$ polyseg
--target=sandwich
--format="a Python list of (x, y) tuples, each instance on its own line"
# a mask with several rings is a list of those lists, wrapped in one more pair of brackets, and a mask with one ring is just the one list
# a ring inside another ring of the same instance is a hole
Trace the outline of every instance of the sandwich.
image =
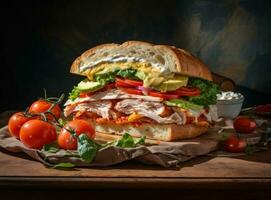
[(103, 44), (90, 49), (85, 52), (74, 61), (70, 69), (71, 73), (86, 77), (74, 87), (69, 96), (69, 98), (65, 104), (64, 115), (69, 117), (85, 119), (95, 127), (95, 131), (101, 133), (122, 135), (127, 132), (134, 137), (140, 137), (144, 135), (150, 139), (166, 141), (170, 141), (195, 137), (207, 132), (213, 121), (217, 118), (216, 107), (216, 96), (220, 91), (219, 86), (212, 82), (212, 76), (210, 71), (204, 63), (194, 56), (186, 51), (173, 46), (161, 45), (156, 45), (139, 41), (129, 41), (122, 44)]

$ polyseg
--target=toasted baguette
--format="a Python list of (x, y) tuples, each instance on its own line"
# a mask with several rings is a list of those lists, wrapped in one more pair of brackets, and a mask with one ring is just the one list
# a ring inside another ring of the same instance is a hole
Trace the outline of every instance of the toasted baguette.
[(190, 76), (197, 77), (208, 80), (212, 80), (211, 73), (206, 65), (200, 60), (185, 50), (179, 49), (173, 46), (161, 45), (154, 45), (150, 43), (138, 41), (129, 41), (120, 45), (118, 44), (106, 44), (100, 45), (90, 49), (85, 52), (74, 61), (69, 72), (81, 75), (87, 75), (85, 72), (87, 66), (91, 66), (94, 68), (98, 65), (99, 61), (107, 60), (116, 56), (121, 57), (133, 57), (148, 63), (152, 66), (158, 67), (161, 72), (171, 72)]
[(122, 135), (125, 133), (129, 133), (131, 136), (136, 137), (140, 137), (145, 135), (147, 138), (156, 140), (167, 141), (171, 141), (188, 138), (193, 138), (203, 134), (208, 131), (208, 126), (199, 126), (192, 124), (185, 125), (167, 124), (169, 125), (161, 124), (154, 124), (144, 123), (138, 127), (134, 127), (134, 126), (128, 124), (124, 125), (116, 125), (108, 124), (110, 125), (102, 124), (98, 124), (92, 120), (87, 120), (95, 127), (95, 131), (98, 132), (108, 134), (113, 134)]

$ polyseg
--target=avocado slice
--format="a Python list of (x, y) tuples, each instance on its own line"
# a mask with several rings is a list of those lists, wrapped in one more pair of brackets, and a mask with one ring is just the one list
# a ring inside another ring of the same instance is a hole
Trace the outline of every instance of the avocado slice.
[(159, 85), (154, 87), (154, 89), (158, 90), (162, 92), (173, 91), (183, 86), (186, 86), (188, 82), (188, 77), (184, 76), (176, 75), (178, 76), (174, 76), (174, 77), (167, 80), (163, 82)]
[(180, 107), (186, 109), (198, 110), (202, 110), (204, 107), (200, 105), (198, 105), (194, 103), (181, 99), (171, 99), (173, 100), (165, 101), (165, 102), (166, 105), (171, 106), (175, 106)]
[(104, 85), (103, 84), (99, 82), (96, 82), (85, 80), (83, 81), (82, 81), (78, 84), (77, 89), (81, 90), (79, 91), (88, 92), (93, 92), (98, 90), (104, 87)]

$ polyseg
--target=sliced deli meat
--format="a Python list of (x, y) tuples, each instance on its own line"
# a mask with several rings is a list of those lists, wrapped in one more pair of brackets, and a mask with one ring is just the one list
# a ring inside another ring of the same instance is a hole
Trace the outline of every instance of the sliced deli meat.
[(176, 112), (167, 117), (161, 117), (160, 115), (164, 113), (166, 108), (164, 104), (159, 102), (152, 102), (141, 100), (130, 99), (126, 99), (121, 101), (120, 101), (116, 104), (114, 108), (118, 111), (127, 114), (131, 114), (135, 112), (151, 119), (159, 123), (166, 124), (174, 123), (179, 124), (184, 124), (185, 122), (185, 115)]
[(68, 116), (72, 113), (77, 111), (82, 112), (91, 112), (95, 113), (100, 116), (104, 118), (109, 119), (110, 117), (110, 110), (112, 107), (112, 102), (110, 101), (97, 101), (95, 102), (88, 102), (72, 105), (66, 107), (64, 111), (64, 115), (67, 116)]
[(149, 96), (139, 95), (125, 93), (124, 91), (117, 89), (112, 89), (110, 90), (99, 92), (96, 93), (91, 96), (83, 98), (78, 98), (73, 101), (72, 100), (68, 100), (65, 104), (64, 106), (67, 106), (73, 104), (85, 102), (95, 101), (104, 100), (123, 99), (140, 99), (148, 101), (151, 101), (160, 102), (164, 100), (162, 98)]

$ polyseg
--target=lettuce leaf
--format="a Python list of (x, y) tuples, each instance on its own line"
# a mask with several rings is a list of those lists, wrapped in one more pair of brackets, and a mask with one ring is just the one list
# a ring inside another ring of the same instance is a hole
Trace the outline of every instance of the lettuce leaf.
[(192, 97), (188, 97), (187, 100), (196, 104), (206, 106), (216, 104), (217, 97), (216, 95), (221, 92), (221, 91), (218, 85), (210, 81), (204, 80), (197, 78), (189, 78), (189, 80), (188, 85), (191, 86), (199, 88), (201, 90), (201, 94), (198, 96)]
[(80, 91), (75, 85), (73, 89), (69, 94), (69, 100), (70, 98), (73, 102), (77, 97), (79, 97), (81, 91)]
[(125, 78), (133, 79), (138, 80), (138, 77), (136, 76), (137, 70), (133, 69), (126, 69), (122, 70), (118, 69), (111, 72), (103, 73), (101, 73), (95, 74), (94, 79), (99, 82), (105, 85), (105, 84), (110, 83), (115, 81), (115, 77), (118, 76)]
[(116, 73), (117, 76), (120, 76), (124, 78), (134, 79), (138, 79), (136, 75), (137, 71), (138, 70), (132, 69), (126, 69), (122, 70), (118, 70)]

